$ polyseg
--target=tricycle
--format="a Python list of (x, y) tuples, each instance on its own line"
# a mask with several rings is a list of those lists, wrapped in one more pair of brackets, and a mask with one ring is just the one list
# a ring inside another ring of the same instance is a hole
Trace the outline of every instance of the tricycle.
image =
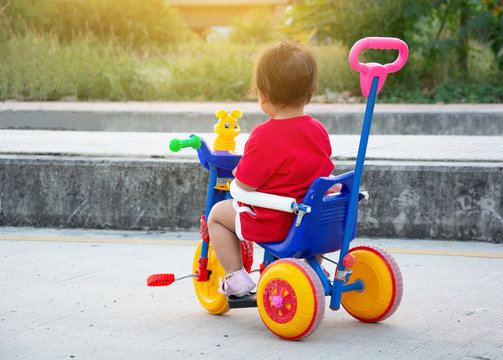
[[(403, 282), (399, 267), (391, 255), (383, 249), (373, 245), (363, 245), (350, 248), (350, 243), (356, 236), (358, 202), (366, 196), (360, 190), (360, 186), (376, 96), (384, 84), (387, 74), (397, 71), (404, 66), (408, 56), (408, 47), (402, 40), (395, 38), (372, 37), (359, 40), (351, 49), (349, 59), (351, 67), (360, 74), (361, 90), (367, 101), (355, 169), (341, 175), (318, 178), (312, 183), (300, 205), (292, 198), (242, 190), (233, 181), (232, 170), (237, 166), (241, 156), (235, 153), (235, 137), (240, 131), (237, 119), (243, 116), (238, 109), (229, 114), (223, 110), (216, 112), (219, 120), (214, 129), (218, 135), (212, 148), (200, 137), (192, 135), (186, 140), (173, 139), (169, 146), (174, 152), (189, 146), (196, 150), (201, 165), (209, 171), (209, 176), (205, 215), (200, 218), (201, 240), (195, 252), (191, 274), (179, 277), (169, 274), (153, 274), (147, 280), (148, 286), (165, 286), (185, 277), (192, 277), (197, 298), (203, 307), (212, 314), (222, 314), (234, 308), (257, 307), (261, 318), (268, 329), (282, 339), (294, 340), (308, 336), (316, 330), (324, 315), (327, 296), (330, 309), (337, 310), (342, 305), (351, 316), (363, 322), (377, 322), (386, 319), (396, 311), (402, 298)], [(205, 221), (215, 203), (231, 197), (247, 204), (296, 213), (296, 217), (286, 238), (279, 242), (256, 243), (264, 249), (263, 261), (258, 270), (252, 270), (253, 258), (253, 243), (241, 241), (241, 253), (246, 272), (261, 271), (256, 292), (242, 297), (231, 296), (227, 297), (218, 292), (219, 280), (226, 275), (212, 248)], [(395, 49), (399, 51), (397, 59), (392, 63), (383, 65), (376, 63), (359, 63), (359, 54), (364, 49)], [(338, 251), (339, 256), (333, 280), (327, 274), (318, 259), (328, 254)], [(337, 184), (341, 184), (337, 192), (329, 191)]]

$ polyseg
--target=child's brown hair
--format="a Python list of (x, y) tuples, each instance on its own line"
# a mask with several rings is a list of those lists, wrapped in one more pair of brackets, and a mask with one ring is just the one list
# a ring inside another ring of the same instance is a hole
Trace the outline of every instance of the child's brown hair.
[(316, 61), (313, 55), (305, 48), (297, 43), (282, 41), (281, 42), (264, 50), (260, 55), (255, 65), (252, 86), (253, 92), (259, 92), (269, 100), (274, 105), (283, 107), (292, 105), (296, 106), (308, 104), (316, 87), (318, 72)]

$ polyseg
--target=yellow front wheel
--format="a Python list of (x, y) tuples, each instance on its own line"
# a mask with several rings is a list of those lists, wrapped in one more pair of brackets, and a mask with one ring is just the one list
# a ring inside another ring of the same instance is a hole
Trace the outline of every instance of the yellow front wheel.
[[(229, 309), (227, 297), (218, 292), (219, 286), (219, 278), (223, 279), (225, 275), (225, 271), (219, 262), (214, 252), (210, 242), (208, 252), (208, 263), (207, 268), (211, 273), (207, 281), (198, 281), (194, 277), (194, 286), (197, 297), (202, 306), (209, 312), (213, 314), (222, 314), (227, 312), (231, 309)], [(193, 272), (195, 273), (199, 265), (198, 261), (201, 253), (202, 241), (201, 241), (196, 250), (193, 263)]]
[(257, 305), (261, 318), (269, 330), (280, 338), (291, 340), (299, 339), (312, 333), (319, 325), (324, 315), (325, 307), (325, 296), (323, 287), (319, 278), (312, 268), (303, 261), (291, 258), (274, 261), (264, 271), (260, 279), (257, 290)]
[(348, 282), (361, 281), (364, 287), (359, 291), (350, 291), (342, 294), (341, 303), (350, 315), (363, 322), (377, 322), (385, 319), (392, 315), (398, 307), (402, 298), (403, 288), (403, 282), (400, 270), (396, 262), (391, 255), (384, 250), (378, 247), (369, 245), (365, 246), (355, 247), (349, 251), (356, 259), (354, 266), (351, 268), (352, 272)]

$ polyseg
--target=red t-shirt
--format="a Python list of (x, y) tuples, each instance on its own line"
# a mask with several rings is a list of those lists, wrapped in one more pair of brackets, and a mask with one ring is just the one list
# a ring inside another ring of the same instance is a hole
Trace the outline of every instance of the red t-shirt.
[[(255, 127), (252, 131), (245, 147), (243, 156), (236, 168), (235, 177), (244, 184), (256, 188), (260, 192), (296, 198), (298, 203), (302, 200), (310, 185), (317, 177), (330, 175), (334, 168), (331, 158), (331, 147), (328, 133), (321, 123), (308, 115), (299, 117), (279, 120), (273, 119)], [(244, 239), (258, 242), (279, 241), (285, 240), (296, 214), (257, 207), (252, 207), (254, 214), (247, 212), (240, 213), (241, 230)]]

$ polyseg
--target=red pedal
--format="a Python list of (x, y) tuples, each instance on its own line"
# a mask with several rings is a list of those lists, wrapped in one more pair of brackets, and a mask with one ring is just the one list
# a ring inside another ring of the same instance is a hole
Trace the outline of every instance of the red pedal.
[(174, 274), (156, 274), (149, 276), (147, 279), (147, 285), (150, 286), (168, 286), (172, 284), (175, 280), (175, 278)]

